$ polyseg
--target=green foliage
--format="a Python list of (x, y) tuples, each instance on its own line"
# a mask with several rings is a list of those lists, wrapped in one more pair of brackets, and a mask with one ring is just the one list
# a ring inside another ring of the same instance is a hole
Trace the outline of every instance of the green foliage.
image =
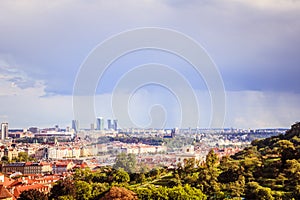
[(60, 180), (56, 182), (50, 192), (50, 196), (49, 199), (53, 199), (53, 200), (57, 199), (61, 196), (70, 196), (75, 197), (76, 191), (73, 180), (69, 179), (64, 179), (66, 180)]
[(27, 191), (23, 191), (20, 195), (18, 199), (19, 200), (48, 200), (48, 196), (47, 195), (43, 193), (38, 191), (39, 190), (25, 190)]
[(122, 183), (128, 183), (130, 180), (129, 174), (125, 171), (124, 170), (123, 168), (120, 168), (116, 170), (112, 173), (111, 177), (112, 175), (112, 178), (113, 182)]
[(76, 169), (75, 170), (75, 171), (73, 175), (73, 179), (76, 180), (80, 180), (88, 182), (92, 182), (93, 176), (93, 174), (92, 174), (90, 169), (88, 168), (82, 169), (78, 168)]
[(37, 160), (32, 157), (28, 156), (28, 153), (24, 152), (20, 152), (19, 151), (18, 156), (17, 158), (13, 158), (12, 161), (15, 162), (26, 162), (31, 161), (35, 161)]
[(100, 199), (100, 197), (110, 189), (109, 184), (107, 183), (93, 183), (91, 184), (92, 188), (91, 199), (96, 199), (94, 200), (98, 199), (96, 200)]
[(274, 200), (274, 198), (271, 193), (271, 189), (269, 188), (264, 187), (260, 186), (257, 182), (249, 182), (246, 187), (247, 187), (247, 189), (245, 195), (246, 199), (253, 200)]
[(117, 154), (116, 160), (116, 164), (115, 162), (114, 168), (119, 169), (119, 168), (123, 168), (126, 171), (130, 173), (131, 173), (135, 172), (137, 168), (136, 163), (136, 156), (133, 154), (128, 154), (122, 153), (118, 155)]
[(79, 181), (81, 180), (75, 182), (76, 195), (76, 199), (87, 200), (89, 200), (92, 196), (92, 185), (91, 185), (88, 183), (84, 181)]
[(153, 191), (151, 189), (147, 188), (138, 188), (136, 191), (137, 194), (139, 199), (147, 200), (151, 200), (155, 198), (151, 198), (153, 197), (153, 193), (152, 195)]
[(8, 156), (4, 155), (1, 159), (1, 162), (6, 163), (10, 162), (9, 161), (9, 160)]
[(202, 200), (206, 199), (206, 195), (203, 194), (201, 190), (195, 188), (190, 186), (191, 185), (186, 185), (184, 186), (176, 186), (171, 188), (159, 186), (161, 187), (158, 187), (150, 186), (146, 188), (139, 188), (136, 190), (137, 196), (138, 194), (139, 199), (152, 200), (178, 200), (185, 199), (198, 200)]
[(215, 197), (220, 195), (220, 182), (219, 184), (218, 179), (220, 172), (219, 168), (218, 170), (219, 161), (218, 157), (214, 151), (215, 150), (210, 150), (207, 156), (206, 157), (206, 161), (204, 166), (199, 169), (198, 185), (203, 192), (209, 196), (213, 196)]
[(131, 174), (130, 175), (130, 182), (134, 184), (137, 183), (143, 183), (146, 179), (146, 177), (144, 173), (133, 173)]
[(69, 195), (62, 195), (64, 196), (60, 196), (59, 195), (58, 200), (75, 200), (75, 198), (73, 196)]

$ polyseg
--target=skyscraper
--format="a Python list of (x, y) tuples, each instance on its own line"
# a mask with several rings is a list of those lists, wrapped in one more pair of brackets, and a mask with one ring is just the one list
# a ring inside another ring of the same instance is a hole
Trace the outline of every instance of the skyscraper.
[(3, 140), (7, 138), (8, 136), (8, 123), (1, 123), (1, 138), (0, 139)]
[(116, 132), (117, 131), (118, 125), (117, 126), (118, 120), (117, 119), (113, 120), (114, 125), (113, 123), (113, 128)]
[(79, 121), (77, 120), (72, 120), (72, 128), (76, 133), (79, 129)]
[(103, 130), (104, 128), (104, 120), (101, 116), (100, 118), (97, 118), (96, 121), (97, 126), (97, 130)]
[(108, 119), (107, 122), (108, 130), (112, 129), (113, 127), (112, 128), (112, 123), (111, 119)]

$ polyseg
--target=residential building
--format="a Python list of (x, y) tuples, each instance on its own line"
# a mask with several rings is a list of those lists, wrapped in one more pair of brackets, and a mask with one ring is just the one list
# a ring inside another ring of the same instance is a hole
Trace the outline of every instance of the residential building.
[(52, 172), (52, 168), (50, 163), (42, 163), (22, 162), (18, 162), (14, 163), (2, 164), (2, 172), (6, 174), (12, 174), (10, 173), (20, 172), (23, 174), (45, 174), (50, 173)]
[(65, 161), (63, 162), (56, 162), (53, 166), (53, 173), (56, 174), (62, 174), (71, 170), (75, 165), (72, 161)]

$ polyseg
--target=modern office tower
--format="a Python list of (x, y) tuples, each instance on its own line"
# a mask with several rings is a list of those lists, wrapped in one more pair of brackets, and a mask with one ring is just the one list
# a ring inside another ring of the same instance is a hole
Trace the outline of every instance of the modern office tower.
[(108, 119), (107, 122), (108, 130), (112, 129), (113, 127), (111, 119)]
[(77, 120), (72, 120), (72, 128), (76, 133), (79, 129), (79, 121)]
[(97, 126), (97, 130), (104, 130), (104, 119), (101, 117), (96, 119), (97, 123), (96, 122)]
[(113, 120), (113, 128), (116, 132), (117, 131), (118, 125), (117, 126), (118, 120), (114, 119), (116, 120)]
[(96, 121), (96, 130), (100, 130), (101, 123), (101, 119), (99, 118), (97, 118)]
[(0, 139), (3, 140), (7, 138), (8, 136), (8, 123), (1, 123), (1, 138)]
[(104, 130), (104, 118), (100, 118), (100, 130)]

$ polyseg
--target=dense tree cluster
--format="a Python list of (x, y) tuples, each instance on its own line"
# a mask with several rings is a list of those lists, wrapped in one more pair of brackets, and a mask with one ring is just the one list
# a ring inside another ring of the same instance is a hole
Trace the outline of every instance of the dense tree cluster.
[[(73, 199), (88, 200), (111, 199), (147, 199), (162, 200), (185, 199), (234, 199), (261, 200), (282, 200), (289, 199), (300, 200), (300, 123), (296, 123), (286, 134), (261, 140), (252, 141), (252, 145), (230, 157), (224, 157), (220, 160), (213, 150), (209, 152), (204, 163), (200, 163), (194, 159), (185, 160), (174, 169), (160, 168), (156, 168), (149, 170), (142, 170), (143, 168), (137, 167), (135, 156), (131, 154), (121, 154), (117, 156), (116, 164), (112, 167), (103, 167), (93, 172), (89, 169), (77, 169), (74, 173), (72, 177), (57, 182), (53, 187), (47, 199)], [(36, 191), (23, 192), (19, 199), (39, 199), (36, 195)]]

